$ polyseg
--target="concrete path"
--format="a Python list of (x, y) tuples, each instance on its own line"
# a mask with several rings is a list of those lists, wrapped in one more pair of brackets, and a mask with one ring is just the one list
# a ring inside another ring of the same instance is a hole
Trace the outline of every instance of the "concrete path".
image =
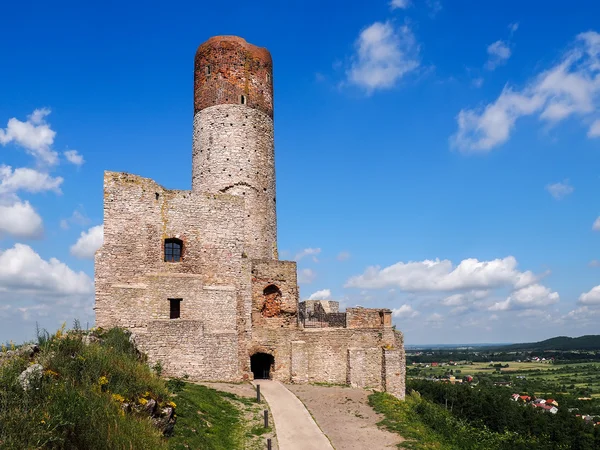
[(319, 428), (301, 401), (280, 382), (271, 380), (256, 380), (252, 383), (260, 386), (261, 393), (269, 405), (274, 419), (279, 450), (334, 450), (328, 439)]

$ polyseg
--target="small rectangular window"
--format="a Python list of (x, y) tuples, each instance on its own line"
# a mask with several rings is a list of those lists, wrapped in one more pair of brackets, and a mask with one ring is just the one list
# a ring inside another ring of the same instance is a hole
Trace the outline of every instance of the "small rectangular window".
[(182, 299), (169, 299), (170, 307), (170, 319), (176, 319), (180, 318), (180, 309)]

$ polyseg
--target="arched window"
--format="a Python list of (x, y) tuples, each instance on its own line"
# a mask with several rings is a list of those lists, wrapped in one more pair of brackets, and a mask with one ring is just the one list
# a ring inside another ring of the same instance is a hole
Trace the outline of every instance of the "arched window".
[(207, 76), (210, 75), (211, 75), (212, 69), (211, 71), (211, 66), (209, 65), (208, 64), (205, 68), (205, 72)]
[(240, 98), (240, 104), (245, 105), (246, 103), (246, 97), (245, 95), (241, 95)]
[(180, 262), (182, 257), (183, 249), (183, 243), (180, 239), (174, 238), (168, 238), (170, 239), (165, 239), (164, 244), (164, 262)]

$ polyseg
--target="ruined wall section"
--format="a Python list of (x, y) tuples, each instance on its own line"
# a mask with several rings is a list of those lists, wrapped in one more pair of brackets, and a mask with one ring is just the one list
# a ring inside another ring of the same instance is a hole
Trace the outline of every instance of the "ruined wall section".
[[(275, 359), (275, 369), (273, 373), (274, 378), (283, 382), (290, 382), (295, 377), (312, 382), (344, 384), (348, 383), (348, 349), (376, 349), (381, 354), (383, 348), (396, 349), (397, 342), (394, 330), (390, 328), (378, 329), (361, 329), (332, 328), (297, 330), (283, 329), (254, 328), (253, 333), (253, 345), (250, 349), (250, 354), (258, 351), (273, 354)], [(371, 366), (365, 366), (364, 371), (381, 380), (383, 365), (379, 364), (375, 371)], [(363, 370), (355, 363), (355, 371)], [(293, 355), (294, 348), (302, 354)], [(296, 341), (304, 344), (297, 343), (291, 344)]]
[(390, 327), (392, 326), (391, 315), (391, 310), (385, 309), (378, 309), (358, 307), (346, 308), (346, 328), (377, 328)]
[(299, 293), (298, 289), (296, 263), (292, 261), (262, 260), (252, 260), (252, 306), (251, 310), (253, 328), (298, 328), (298, 303)]

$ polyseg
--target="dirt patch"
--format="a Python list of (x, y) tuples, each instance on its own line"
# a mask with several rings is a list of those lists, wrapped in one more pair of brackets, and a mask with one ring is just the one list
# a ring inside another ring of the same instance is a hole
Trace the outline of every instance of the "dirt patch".
[(323, 432), (327, 435), (336, 450), (369, 450), (396, 448), (404, 439), (396, 434), (379, 428), (376, 424), (383, 419), (382, 415), (376, 414), (368, 404), (368, 396), (371, 391), (342, 387), (328, 387), (309, 385), (286, 385), (306, 406)]

